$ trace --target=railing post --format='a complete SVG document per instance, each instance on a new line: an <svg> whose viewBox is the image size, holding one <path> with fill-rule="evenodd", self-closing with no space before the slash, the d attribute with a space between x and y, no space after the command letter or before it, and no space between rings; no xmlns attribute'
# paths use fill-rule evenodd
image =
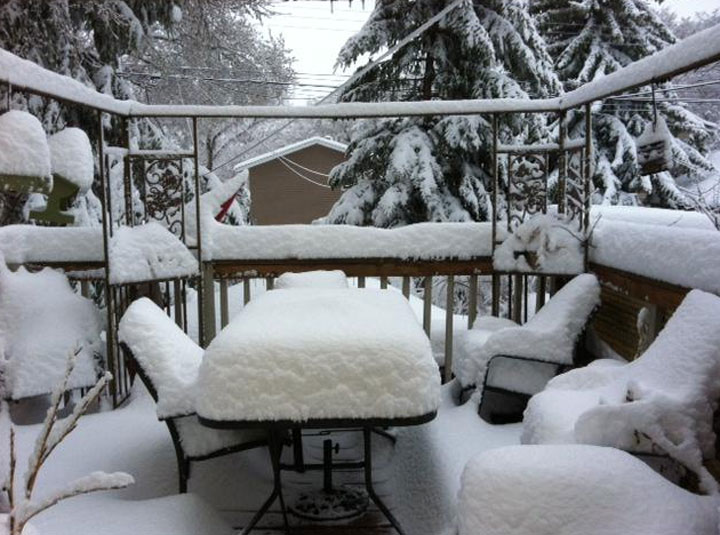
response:
<svg viewBox="0 0 720 535"><path fill-rule="evenodd" d="M202 283L204 297L202 301L202 307L203 319L202 323L204 327L203 332L203 345L205 348L215 336L216 332L216 318L215 303L214 280L214 271L211 263L203 263Z"/></svg>
<svg viewBox="0 0 720 535"><path fill-rule="evenodd" d="M523 287L523 282L522 275L514 274L513 276L512 303L513 301L512 310L512 320L518 323L522 323L522 309Z"/></svg>
<svg viewBox="0 0 720 535"><path fill-rule="evenodd" d="M243 304L246 306L251 298L251 291L250 278L248 277L244 277L243 280Z"/></svg>
<svg viewBox="0 0 720 535"><path fill-rule="evenodd" d="M182 329L184 324L183 303L184 296L182 294L181 281L176 279L173 283L173 301L175 321L178 326Z"/></svg>
<svg viewBox="0 0 720 535"><path fill-rule="evenodd" d="M474 323L477 316L477 309L478 287L478 277L475 273L469 277L469 298L468 309L468 329L471 329Z"/></svg>
<svg viewBox="0 0 720 535"><path fill-rule="evenodd" d="M403 277L402 286L402 292L405 298L409 300L410 292L410 279L407 275Z"/></svg>
<svg viewBox="0 0 720 535"><path fill-rule="evenodd" d="M228 289L228 280L224 278L220 280L220 318L221 328L223 328L228 324L229 320L229 312Z"/></svg>
<svg viewBox="0 0 720 535"><path fill-rule="evenodd" d="M431 324L432 302L432 276L427 276L424 281L423 312L423 328L429 338L431 335Z"/></svg>
<svg viewBox="0 0 720 535"><path fill-rule="evenodd" d="M446 311L445 334L445 350L444 373L444 382L449 382L452 378L453 348L453 334L454 306L454 276L450 274L447 278L446 295Z"/></svg>

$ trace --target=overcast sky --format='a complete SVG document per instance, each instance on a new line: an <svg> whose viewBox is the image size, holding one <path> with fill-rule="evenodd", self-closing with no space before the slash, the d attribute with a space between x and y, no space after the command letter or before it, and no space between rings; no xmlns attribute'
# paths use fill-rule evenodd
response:
<svg viewBox="0 0 720 535"><path fill-rule="evenodd" d="M282 36L295 57L294 67L298 74L299 87L294 95L294 103L303 104L308 99L319 98L331 90L325 86L338 86L348 75L339 70L332 72L338 52L347 39L359 29L374 7L374 0L365 0L364 7L362 0L353 0L351 7L346 0L335 0L334 5L334 13L330 13L330 2L321 0L276 2L274 7L278 14L265 22L266 29L276 36ZM720 0L665 0L664 4L681 16L688 16L700 11L711 11L720 8Z"/></svg>

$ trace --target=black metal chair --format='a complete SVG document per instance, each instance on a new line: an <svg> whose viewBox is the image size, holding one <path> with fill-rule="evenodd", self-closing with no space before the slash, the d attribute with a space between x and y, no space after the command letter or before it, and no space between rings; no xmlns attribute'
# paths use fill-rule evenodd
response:
<svg viewBox="0 0 720 535"><path fill-rule="evenodd" d="M541 354L534 355L530 352L523 354L512 354L501 352L491 355L485 366L482 382L465 386L460 393L461 400L474 390L480 390L482 394L478 408L478 414L489 423L508 423L522 420L522 413L533 394L542 389L545 382L554 376L565 372L574 367L586 364L588 359L583 351L583 336L599 305L595 304L592 308L586 308L582 313L582 325L574 334L572 341L572 352L569 359L564 360L546 358ZM534 367L539 374L540 384L524 392L521 388L498 385L497 380L503 366L513 362L522 364L523 368ZM575 288L571 287L567 290L560 290L557 295L565 292L565 298L584 291L595 290L599 301L599 286L596 280L592 281L584 274L585 279L576 283L572 280L568 286L575 284ZM488 397L499 398L503 403L488 403ZM544 319L552 318L552 322L556 321L554 316L547 316L548 310ZM523 326L516 326L518 336ZM563 324L563 314L557 319ZM578 318L574 315L573 320Z"/></svg>
<svg viewBox="0 0 720 535"><path fill-rule="evenodd" d="M190 476L191 462L211 459L263 446L267 446L268 442L266 434L262 430L230 431L211 429L201 425L196 415L192 414L184 414L162 419L167 426L174 446L178 466L179 492L183 493L187 492L187 486ZM158 402L158 393L151 379L125 343L119 343L132 379L136 374L141 380L155 401ZM213 437L209 440L204 440L205 444L200 444L202 435L206 438Z"/></svg>

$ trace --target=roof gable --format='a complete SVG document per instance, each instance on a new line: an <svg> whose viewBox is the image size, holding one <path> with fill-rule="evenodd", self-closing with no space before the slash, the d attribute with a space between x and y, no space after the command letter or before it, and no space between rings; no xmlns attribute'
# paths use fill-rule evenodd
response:
<svg viewBox="0 0 720 535"><path fill-rule="evenodd" d="M254 157L239 163L234 166L234 170L249 169L265 163L280 157L288 155L314 145L319 145L344 154L347 148L347 145L324 137L316 136L304 140L281 147L277 149Z"/></svg>

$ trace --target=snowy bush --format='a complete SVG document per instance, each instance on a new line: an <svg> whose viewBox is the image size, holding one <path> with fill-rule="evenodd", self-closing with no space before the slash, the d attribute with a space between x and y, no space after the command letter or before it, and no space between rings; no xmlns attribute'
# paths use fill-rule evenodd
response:
<svg viewBox="0 0 720 535"><path fill-rule="evenodd" d="M58 413L63 395L67 388L79 351L69 353L64 377L57 385L51 396L50 405L35 443L34 451L29 458L20 493L17 493L14 431L8 421L0 422L5 427L9 427L9 449L4 444L0 449L0 453L7 451L9 459L9 470L5 479L9 498L9 513L6 518L6 526L0 525L0 535L5 527L7 535L29 535L29 530L24 529L33 517L63 500L76 496L98 491L123 488L133 483L134 479L128 474L121 472L112 473L94 472L71 482L64 487L40 498L35 497L33 492L42 466L54 450L76 427L79 419L96 400L112 376L107 372L75 406L71 414L62 421L58 421ZM0 409L0 418L6 419L7 406Z"/></svg>

